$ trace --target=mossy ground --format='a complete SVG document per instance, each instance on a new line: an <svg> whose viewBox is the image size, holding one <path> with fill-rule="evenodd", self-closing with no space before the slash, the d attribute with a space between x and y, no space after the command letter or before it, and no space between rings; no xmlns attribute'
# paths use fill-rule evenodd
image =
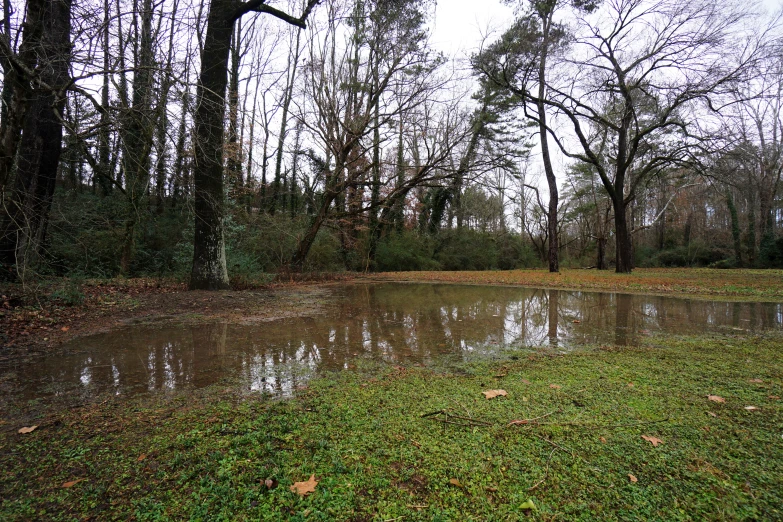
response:
<svg viewBox="0 0 783 522"><path fill-rule="evenodd" d="M637 348L593 347L566 354L518 350L505 361L475 362L448 372L417 368L387 368L377 373L347 372L317 379L291 399L241 395L227 384L187 393L109 400L80 409L44 415L33 434L16 434L17 426L5 426L0 438L0 520L401 520L783 520L783 422L782 335L773 332L756 337L715 334L687 337L655 336ZM293 482L307 480L313 473L319 482L315 492L302 498L289 490ZM421 416L442 410L483 423L475 426L442 423L443 416ZM504 388L509 396L486 400L481 391ZM510 420L543 417L536 421L509 427ZM531 498L537 509L525 512L520 507ZM664 442L655 447L641 435L657 437ZM722 396L726 403L708 401L707 394ZM83 479L67 489L63 483ZM276 487L268 488L264 480L272 479Z"/></svg>

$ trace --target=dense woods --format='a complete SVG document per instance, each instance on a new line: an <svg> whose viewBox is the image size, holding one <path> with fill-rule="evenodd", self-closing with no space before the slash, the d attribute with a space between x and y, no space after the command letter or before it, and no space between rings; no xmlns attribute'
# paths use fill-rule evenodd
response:
<svg viewBox="0 0 783 522"><path fill-rule="evenodd" d="M445 56L430 42L436 2L408 0L210 0L5 0L1 27L2 109L0 116L0 270L3 279L22 280L42 276L190 275L191 288L219 289L268 272L314 270L446 270L576 266L629 272L636 266L783 267L783 209L780 184L783 173L783 53L778 15L742 2L615 0L518 0L509 25L483 41L469 58Z"/></svg>

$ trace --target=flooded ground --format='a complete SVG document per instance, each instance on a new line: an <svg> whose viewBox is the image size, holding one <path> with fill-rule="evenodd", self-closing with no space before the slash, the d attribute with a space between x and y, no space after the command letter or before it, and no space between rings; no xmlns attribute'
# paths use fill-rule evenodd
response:
<svg viewBox="0 0 783 522"><path fill-rule="evenodd" d="M780 328L783 323L783 303L718 302L654 296L505 287L428 284L383 283L379 284L352 284L330 288L331 296L321 312L251 324L212 323L183 326L130 325L107 333L80 338L67 344L63 353L0 367L0 390L5 411L25 401L62 397L78 402L103 394L129 394L207 386L228 378L246 389L284 395L305 383L309 377L332 370L349 369L365 361L404 365L419 364L426 365L494 354L502 348L545 346L566 351L585 343L632 345L655 332L696 333L713 330L753 331Z"/></svg>

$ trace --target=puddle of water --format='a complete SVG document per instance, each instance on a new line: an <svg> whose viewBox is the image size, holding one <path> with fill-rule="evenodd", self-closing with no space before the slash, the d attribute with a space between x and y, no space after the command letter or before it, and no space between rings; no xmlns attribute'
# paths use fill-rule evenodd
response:
<svg viewBox="0 0 783 522"><path fill-rule="evenodd" d="M137 325L71 341L65 355L46 357L0 369L0 390L9 402L68 396L73 400L84 400L104 393L129 394L207 386L228 378L248 389L287 395L313 375L350 368L362 360L394 364L432 364L445 357L460 359L495 354L503 347L548 346L563 351L584 343L631 345L656 332L694 333L718 329L750 331L782 328L783 304L699 301L653 296L503 287L388 283L348 285L334 290L334 297L324 314L248 325L210 323L193 326L165 326Z"/></svg>

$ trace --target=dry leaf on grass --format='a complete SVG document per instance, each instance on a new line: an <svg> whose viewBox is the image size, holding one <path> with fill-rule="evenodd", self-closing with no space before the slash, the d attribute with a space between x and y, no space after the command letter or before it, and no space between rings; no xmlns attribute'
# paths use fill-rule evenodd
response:
<svg viewBox="0 0 783 522"><path fill-rule="evenodd" d="M63 483L61 487L64 488L70 488L75 485L84 480L86 480L84 478L80 478L75 480Z"/></svg>
<svg viewBox="0 0 783 522"><path fill-rule="evenodd" d="M716 418L719 416L713 412L709 411L705 412L712 417Z"/></svg>
<svg viewBox="0 0 783 522"><path fill-rule="evenodd" d="M655 448L659 445L657 444L662 444L664 441L654 436L642 435L641 437L645 440L651 443Z"/></svg>
<svg viewBox="0 0 783 522"><path fill-rule="evenodd" d="M455 486L459 488L464 488L464 487L457 478L453 478L449 480L449 482L450 484Z"/></svg>
<svg viewBox="0 0 783 522"><path fill-rule="evenodd" d="M765 382L761 379L755 378L748 381L751 383L762 383Z"/></svg>
<svg viewBox="0 0 783 522"><path fill-rule="evenodd" d="M607 439L605 437L601 436L599 439L601 443L607 443Z"/></svg>
<svg viewBox="0 0 783 522"><path fill-rule="evenodd" d="M753 411L758 410L758 408L754 406L745 406L744 410Z"/></svg>
<svg viewBox="0 0 783 522"><path fill-rule="evenodd" d="M561 386L556 384L550 384L549 387L553 389L561 389Z"/></svg>
<svg viewBox="0 0 783 522"><path fill-rule="evenodd" d="M514 420L510 421L508 425L510 426L515 425L522 425L530 423L528 419L516 419L518 420Z"/></svg>
<svg viewBox="0 0 783 522"><path fill-rule="evenodd" d="M66 326L65 326L61 328L61 331L65 332L69 331L70 327Z"/></svg>
<svg viewBox="0 0 783 522"><path fill-rule="evenodd" d="M708 395L707 398L711 401L721 403L725 403L725 399L719 396L715 395Z"/></svg>
<svg viewBox="0 0 783 522"><path fill-rule="evenodd" d="M506 391L501 389L497 389L499 390L490 390L482 392L485 395L486 399L491 399L500 396L506 396L508 395Z"/></svg>
<svg viewBox="0 0 783 522"><path fill-rule="evenodd" d="M528 385L532 383L528 380L524 378L522 379L521 380L522 383Z"/></svg>
<svg viewBox="0 0 783 522"><path fill-rule="evenodd" d="M23 427L18 430L18 433L23 434L27 434L32 432L38 428L37 424L36 426L27 427Z"/></svg>
<svg viewBox="0 0 783 522"><path fill-rule="evenodd" d="M637 483L638 481L637 477L636 477L632 474L628 474L629 479L631 483Z"/></svg>
<svg viewBox="0 0 783 522"><path fill-rule="evenodd" d="M268 489L273 489L277 487L278 483L278 481L270 478L263 481L264 486Z"/></svg>
<svg viewBox="0 0 783 522"><path fill-rule="evenodd" d="M137 458L137 462L140 462L146 459L147 457L147 455L146 454L142 454Z"/></svg>
<svg viewBox="0 0 783 522"><path fill-rule="evenodd" d="M290 488L291 491L303 496L315 491L315 489L318 483L315 479L313 473L308 481L300 482L295 482Z"/></svg>

